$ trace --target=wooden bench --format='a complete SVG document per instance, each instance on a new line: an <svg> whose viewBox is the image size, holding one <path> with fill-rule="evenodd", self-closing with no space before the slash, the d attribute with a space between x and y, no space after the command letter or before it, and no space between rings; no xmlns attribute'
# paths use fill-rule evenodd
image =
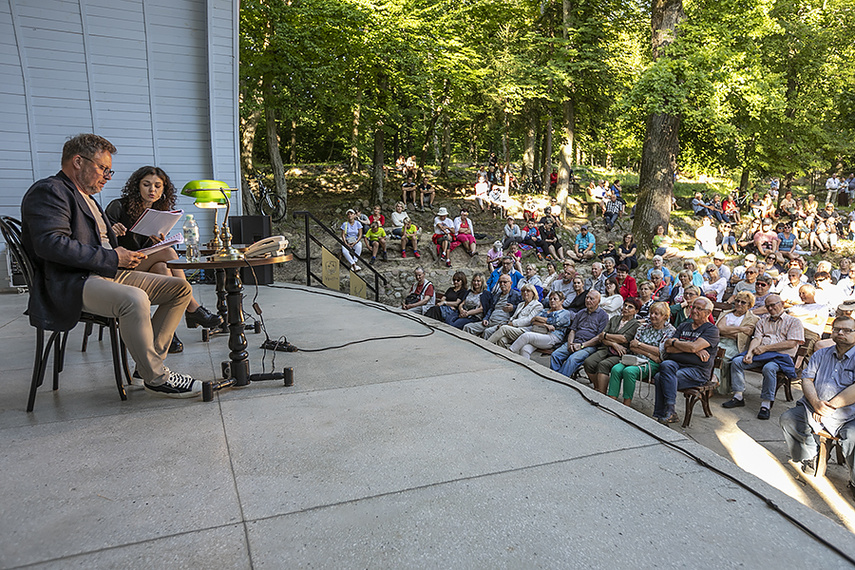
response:
<svg viewBox="0 0 855 570"><path fill-rule="evenodd" d="M704 384L700 386L686 388L678 391L682 392L685 398L685 412L682 427L686 429L690 425L695 404L700 401L706 418L713 416L709 403L710 398L715 392L719 384L719 381L715 374L715 370L720 369L725 352L725 348L719 347L715 358L713 367L711 371L709 380Z"/></svg>
<svg viewBox="0 0 855 570"><path fill-rule="evenodd" d="M814 476L825 476L828 461L832 448L836 449L838 465L845 465L845 460L839 438L831 435L827 430L822 430L816 434L820 437L819 450L816 459Z"/></svg>
<svg viewBox="0 0 855 570"><path fill-rule="evenodd" d="M836 317L830 316L827 320L825 327L821 335L821 339L827 339L831 337L832 327L833 322Z"/></svg>
<svg viewBox="0 0 855 570"><path fill-rule="evenodd" d="M785 390L785 395L786 401L792 401L793 399L791 385L793 381L802 379L800 378L808 356L807 346L800 346L796 354L794 361L796 372L796 377L791 378L782 372L777 373L775 394L783 386Z"/></svg>

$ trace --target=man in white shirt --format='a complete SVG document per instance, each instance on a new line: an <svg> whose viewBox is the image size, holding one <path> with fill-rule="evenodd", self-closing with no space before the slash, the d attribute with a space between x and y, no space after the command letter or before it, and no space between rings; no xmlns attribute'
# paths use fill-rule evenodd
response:
<svg viewBox="0 0 855 570"><path fill-rule="evenodd" d="M834 204L836 201L840 185L840 182L836 173L831 176L827 179L826 186L827 192L826 203Z"/></svg>
<svg viewBox="0 0 855 570"><path fill-rule="evenodd" d="M724 264L725 255L721 250L715 253L713 260L713 264L718 268L719 276L724 278L729 283L731 276L731 271L729 267Z"/></svg>
<svg viewBox="0 0 855 570"><path fill-rule="evenodd" d="M754 254L749 254L745 256L743 265L735 267L730 280L732 284L734 284L741 280L745 278L745 274L747 269L756 265L757 259Z"/></svg>
<svg viewBox="0 0 855 570"><path fill-rule="evenodd" d="M825 328L829 313L828 308L825 304L817 302L815 297L816 291L812 285L808 284L804 284L799 288L799 292L802 303L790 307L788 313L801 321L804 328L804 343L807 348L809 354L812 353L815 342L819 340Z"/></svg>

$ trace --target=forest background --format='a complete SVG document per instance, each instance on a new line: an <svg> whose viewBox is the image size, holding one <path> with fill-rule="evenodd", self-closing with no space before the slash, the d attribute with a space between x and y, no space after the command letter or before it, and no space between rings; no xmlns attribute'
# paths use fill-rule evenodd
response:
<svg viewBox="0 0 855 570"><path fill-rule="evenodd" d="M402 154L416 156L420 166L432 165L441 180L455 163L483 164L490 152L518 166L517 177L547 177L557 167L559 197L567 195L570 170L588 166L617 167L638 172L636 232L640 244L656 224L667 224L675 174L729 176L744 190L757 179L778 175L784 189L800 176L824 177L833 172L845 174L855 163L855 0L541 0L246 0L241 3L240 113L244 185L260 167L270 168L279 194L288 197L284 163L343 162L352 173L365 173L373 203L384 201L384 168Z"/></svg>

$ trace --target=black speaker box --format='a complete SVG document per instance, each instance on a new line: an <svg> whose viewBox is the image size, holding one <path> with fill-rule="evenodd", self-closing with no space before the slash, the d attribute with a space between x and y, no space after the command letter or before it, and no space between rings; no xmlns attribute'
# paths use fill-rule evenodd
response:
<svg viewBox="0 0 855 570"><path fill-rule="evenodd" d="M259 240L272 235L272 225L270 216L262 215L254 215L252 216L230 216L229 221L229 228L232 234L232 243L237 244L249 245ZM242 282L247 285L256 285L256 280L253 276L253 269L259 285L265 285L273 283L273 265L252 268L246 267L241 268L240 275Z"/></svg>

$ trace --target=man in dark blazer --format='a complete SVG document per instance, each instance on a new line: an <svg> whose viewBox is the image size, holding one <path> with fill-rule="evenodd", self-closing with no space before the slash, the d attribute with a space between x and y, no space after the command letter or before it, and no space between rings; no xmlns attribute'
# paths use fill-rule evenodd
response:
<svg viewBox="0 0 855 570"><path fill-rule="evenodd" d="M76 325L82 312L118 318L122 337L136 364L135 377L141 378L147 391L169 397L191 397L201 393L201 382L169 370L163 362L173 335L191 298L192 290L187 282L178 278L133 271L145 255L119 246L108 221L98 203L92 196L100 192L112 175L112 155L117 150L108 140L93 134L82 134L69 139L63 147L61 171L54 176L37 181L26 193L22 202L22 244L35 264L35 283L29 299L30 324L50 330L67 331ZM150 309L151 305L159 306L152 317Z"/></svg>

